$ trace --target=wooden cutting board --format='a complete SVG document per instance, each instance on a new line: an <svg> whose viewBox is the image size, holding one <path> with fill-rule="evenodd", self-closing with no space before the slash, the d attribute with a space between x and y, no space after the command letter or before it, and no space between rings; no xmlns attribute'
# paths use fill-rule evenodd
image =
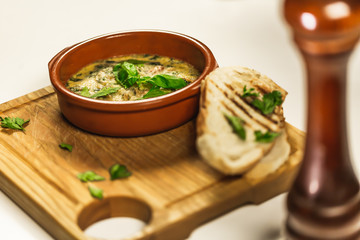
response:
<svg viewBox="0 0 360 240"><path fill-rule="evenodd" d="M83 234L83 230L93 223L102 219L119 216L135 217L148 223L146 227L132 239L173 240L186 238L196 227L208 221L247 203L258 204L288 190L298 167L302 154L304 133L287 124L292 149L290 158L280 169L262 179L251 180L245 177L227 177L214 170L201 160L195 148L195 120L191 121L178 128L163 133L145 137L127 138L105 137L85 132L73 126L62 115L59 109L56 95L50 86L0 105L0 116L19 117L30 120L25 132L4 129L0 131L0 188L5 193L56 239L93 239ZM125 164L134 175L126 179L109 181L108 168L116 163ZM76 175L87 170L92 170L108 179L101 182L83 183L77 179ZM104 190L104 199L100 200L91 197L88 190L88 184ZM61 142L71 143L74 147L72 152L58 148Z"/></svg>

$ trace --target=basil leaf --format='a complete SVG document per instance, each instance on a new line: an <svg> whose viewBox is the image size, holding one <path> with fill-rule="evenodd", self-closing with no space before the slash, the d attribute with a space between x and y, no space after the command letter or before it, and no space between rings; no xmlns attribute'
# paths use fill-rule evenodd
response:
<svg viewBox="0 0 360 240"><path fill-rule="evenodd" d="M225 114L224 115L233 129L234 132L243 140L247 139L246 138L246 132L243 126L243 121L238 117Z"/></svg>
<svg viewBox="0 0 360 240"><path fill-rule="evenodd" d="M88 189L92 197L99 199L102 199L103 197L103 190L99 188L91 186L88 186Z"/></svg>
<svg viewBox="0 0 360 240"><path fill-rule="evenodd" d="M109 171L111 180L119 179L124 178L126 178L132 175L132 173L128 170L126 166L118 164L115 164L109 168Z"/></svg>
<svg viewBox="0 0 360 240"><path fill-rule="evenodd" d="M129 77L127 80L129 87L130 87L135 84L138 80L140 78L136 77Z"/></svg>
<svg viewBox="0 0 360 240"><path fill-rule="evenodd" d="M282 101L281 94L279 91L274 91L270 93L264 95L262 100L256 99L253 100L252 105L260 110L265 115L273 113L274 110L276 106L281 105Z"/></svg>
<svg viewBox="0 0 360 240"><path fill-rule="evenodd" d="M99 175L92 171L85 171L87 172L79 173L77 176L77 178L81 180L82 182L97 181L101 181L106 179L104 177Z"/></svg>
<svg viewBox="0 0 360 240"><path fill-rule="evenodd" d="M86 87L85 87L81 89L80 95L86 97L91 97L91 95L88 88Z"/></svg>
<svg viewBox="0 0 360 240"><path fill-rule="evenodd" d="M255 97L259 96L259 93L252 92L256 89L252 88L248 89L247 88L246 84L243 89L243 92L242 97L245 97L243 98L248 97L255 96Z"/></svg>
<svg viewBox="0 0 360 240"><path fill-rule="evenodd" d="M256 138L255 141L265 143L269 143L273 141L278 135L279 137L279 133L267 131L266 133L262 133L261 131L255 131L254 133Z"/></svg>
<svg viewBox="0 0 360 240"><path fill-rule="evenodd" d="M28 123L31 120L25 120L21 118L17 117L6 117L4 118L0 117L0 121L1 125L0 126L3 128L7 128L24 131L25 133L24 125Z"/></svg>
<svg viewBox="0 0 360 240"><path fill-rule="evenodd" d="M155 86L151 88L141 99L144 99L156 97L164 95L169 93L172 91L166 90L161 90L159 87Z"/></svg>
<svg viewBox="0 0 360 240"><path fill-rule="evenodd" d="M116 72L120 70L122 65L122 62L113 66L113 72Z"/></svg>
<svg viewBox="0 0 360 240"><path fill-rule="evenodd" d="M188 82L181 78L165 74L160 74L152 77L151 79L154 85L162 88L169 89L179 89L184 87L188 85Z"/></svg>
<svg viewBox="0 0 360 240"><path fill-rule="evenodd" d="M120 88L121 87L108 88L104 87L106 88L103 88L99 91L90 96L90 98L94 98L103 97L117 92Z"/></svg>
<svg viewBox="0 0 360 240"><path fill-rule="evenodd" d="M151 77L147 76L142 76L144 77L139 77L136 83L139 85L141 84L150 83L152 84L153 82L151 81Z"/></svg>
<svg viewBox="0 0 360 240"><path fill-rule="evenodd" d="M119 71L114 71L115 79L119 84L125 88L129 88L130 86L128 82L127 81L128 77L128 73L124 69L120 68Z"/></svg>
<svg viewBox="0 0 360 240"><path fill-rule="evenodd" d="M151 89L153 87L153 83L151 81L151 77L147 76L143 76L145 77L140 77L136 82L136 83L139 87L140 90L149 89Z"/></svg>
<svg viewBox="0 0 360 240"><path fill-rule="evenodd" d="M72 152L73 146L69 144L63 143L59 144L59 146L60 148L68 150L70 152Z"/></svg>
<svg viewBox="0 0 360 240"><path fill-rule="evenodd" d="M131 63L124 61L126 62L123 62L114 66L113 68L113 72L115 76L115 80L122 86L125 88L128 88L132 86L139 78L139 74L135 65Z"/></svg>
<svg viewBox="0 0 360 240"><path fill-rule="evenodd" d="M123 62L122 64L122 68L125 69L130 76L138 76L138 72L136 66L134 64L127 62Z"/></svg>

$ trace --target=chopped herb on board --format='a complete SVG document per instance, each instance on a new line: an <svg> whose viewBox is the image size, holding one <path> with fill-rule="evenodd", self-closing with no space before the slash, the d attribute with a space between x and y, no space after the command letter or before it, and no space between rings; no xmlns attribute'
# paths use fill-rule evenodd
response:
<svg viewBox="0 0 360 240"><path fill-rule="evenodd" d="M65 143L60 143L59 146L61 148L70 151L68 152L72 152L73 146L69 144Z"/></svg>
<svg viewBox="0 0 360 240"><path fill-rule="evenodd" d="M109 168L109 171L111 180L119 179L124 178L126 178L132 175L132 174L127 168L125 165L115 164Z"/></svg>
<svg viewBox="0 0 360 240"><path fill-rule="evenodd" d="M103 197L103 190L99 188L89 185L88 181L89 182L96 181L102 181L106 178L102 176L97 174L93 171L86 171L78 174L77 177L80 181L85 182L88 184L88 189L92 197L100 199L104 198ZM130 177L132 174L127 168L125 165L115 164L109 168L110 179L113 180L125 178Z"/></svg>
<svg viewBox="0 0 360 240"><path fill-rule="evenodd" d="M90 186L89 184L88 189L92 197L99 199L103 199L103 190L99 188L92 186Z"/></svg>
<svg viewBox="0 0 360 240"><path fill-rule="evenodd" d="M265 115L273 113L274 110L276 106L281 105L282 101L281 93L278 91L271 91L273 92L264 95L262 99L263 100L255 99L253 100L252 105L259 109Z"/></svg>
<svg viewBox="0 0 360 240"><path fill-rule="evenodd" d="M81 180L82 182L97 181L101 181L106 179L102 176L97 174L93 171L85 171L87 172L79 173L77 176L77 178Z"/></svg>
<svg viewBox="0 0 360 240"><path fill-rule="evenodd" d="M224 114L224 115L228 121L232 128L235 133L243 140L247 139L246 138L246 132L243 125L243 119L242 121L239 117L228 115L229 114Z"/></svg>
<svg viewBox="0 0 360 240"><path fill-rule="evenodd" d="M273 141L279 134L279 133L267 131L266 133L262 133L261 131L255 131L254 133L256 138L255 141L265 143L269 143Z"/></svg>
<svg viewBox="0 0 360 240"><path fill-rule="evenodd" d="M0 121L1 125L0 126L3 128L7 128L11 129L20 130L25 132L24 125L28 123L29 123L30 119L26 120L23 119L18 117L6 117L4 118L0 117Z"/></svg>

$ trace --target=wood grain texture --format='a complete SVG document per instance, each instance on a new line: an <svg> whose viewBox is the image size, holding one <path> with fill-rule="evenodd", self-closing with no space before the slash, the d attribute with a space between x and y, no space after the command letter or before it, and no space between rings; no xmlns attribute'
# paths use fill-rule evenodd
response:
<svg viewBox="0 0 360 240"><path fill-rule="evenodd" d="M178 128L159 134L144 137L130 138L105 137L85 132L71 125L62 115L59 109L56 96L50 86L6 103L0 105L0 116L20 117L31 120L25 132L2 129L0 133L0 188L56 239L92 239L84 235L83 230L93 223L102 219L117 216L135 217L147 222L147 226L132 239L184 239L199 225L246 203L258 204L288 190L299 165L302 154L304 133L287 124L292 150L290 158L279 170L263 179L252 180L241 177L227 177L211 168L200 159L195 148L195 121L191 121ZM109 180L108 168L116 163L125 164L133 174L130 178L113 181ZM106 181L87 183L80 182L75 175L88 170L92 170L105 177ZM104 189L104 200L98 200L91 197L87 188L89 184ZM74 145L73 151L69 152L58 147L62 141Z"/></svg>

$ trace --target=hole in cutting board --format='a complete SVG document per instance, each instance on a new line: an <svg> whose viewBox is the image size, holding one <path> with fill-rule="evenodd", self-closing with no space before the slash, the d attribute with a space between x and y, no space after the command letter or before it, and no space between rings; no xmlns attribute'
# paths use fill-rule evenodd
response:
<svg viewBox="0 0 360 240"><path fill-rule="evenodd" d="M134 198L126 197L112 197L99 200L95 200L81 211L78 218L78 226L84 231L86 235L100 239L116 238L117 239L132 236L138 232L150 221L152 213L150 207L142 201Z"/></svg>
<svg viewBox="0 0 360 240"><path fill-rule="evenodd" d="M116 240L123 239L127 239L133 236L140 231L147 224L142 221L134 218L120 217L113 217L115 218L110 218L99 221L93 224L86 228L84 232L87 236L95 238L100 240L101 239L111 240L112 239Z"/></svg>

